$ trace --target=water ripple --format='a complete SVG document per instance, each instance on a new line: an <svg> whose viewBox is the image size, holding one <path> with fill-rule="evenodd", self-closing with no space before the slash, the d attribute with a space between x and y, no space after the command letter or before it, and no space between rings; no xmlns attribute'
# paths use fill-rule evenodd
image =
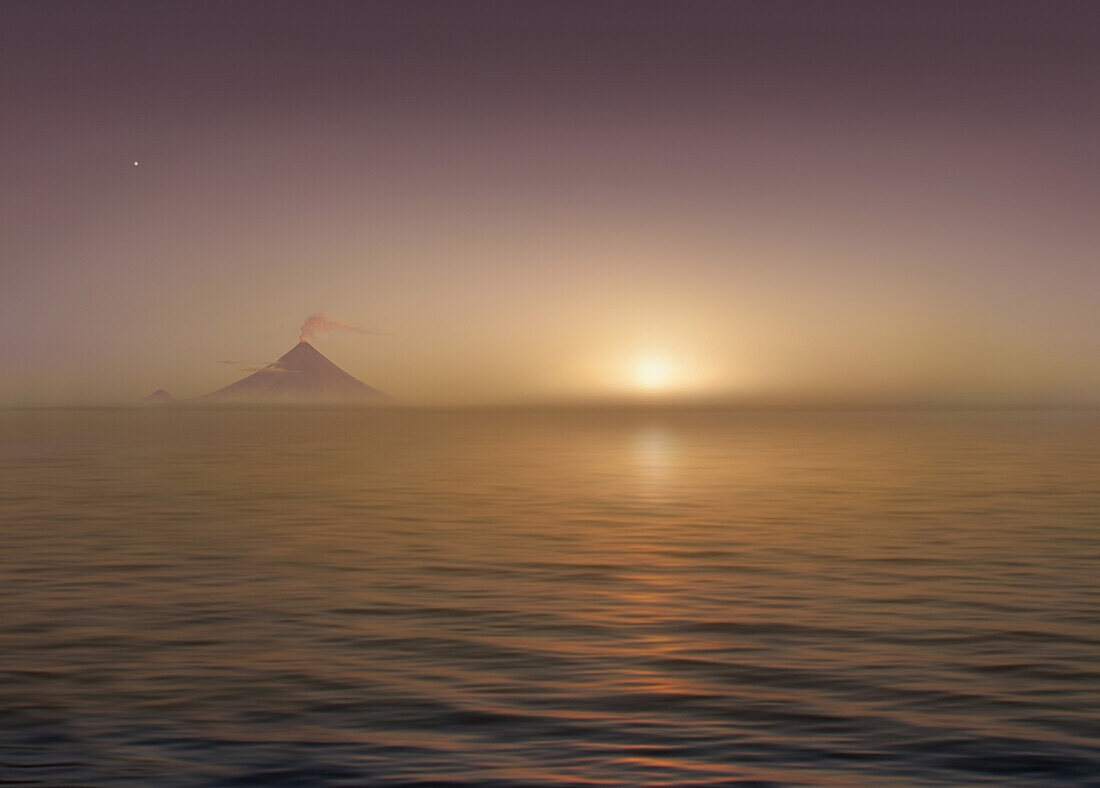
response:
<svg viewBox="0 0 1100 788"><path fill-rule="evenodd" d="M10 411L0 418L0 784L49 786L668 785L1097 785L1100 773L1100 518L1100 423L1094 414L611 414L375 413L340 410L196 411Z"/></svg>

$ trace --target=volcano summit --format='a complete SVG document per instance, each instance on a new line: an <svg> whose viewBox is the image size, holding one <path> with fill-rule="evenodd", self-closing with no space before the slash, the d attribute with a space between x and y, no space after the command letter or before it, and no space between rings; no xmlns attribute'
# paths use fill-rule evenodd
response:
<svg viewBox="0 0 1100 788"><path fill-rule="evenodd" d="M338 367L306 341L300 341L297 345L277 360L249 376L218 390L193 400L205 402L223 401L242 402L279 402L283 403L389 401L389 396L355 378Z"/></svg>

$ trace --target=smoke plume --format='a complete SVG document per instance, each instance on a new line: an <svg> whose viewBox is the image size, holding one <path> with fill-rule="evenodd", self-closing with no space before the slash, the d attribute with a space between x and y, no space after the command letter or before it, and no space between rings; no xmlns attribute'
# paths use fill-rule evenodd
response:
<svg viewBox="0 0 1100 788"><path fill-rule="evenodd" d="M322 313L317 313L308 317L301 327L299 341L311 341L317 334L337 330L348 331L378 336L381 332L366 329L338 320L333 319Z"/></svg>

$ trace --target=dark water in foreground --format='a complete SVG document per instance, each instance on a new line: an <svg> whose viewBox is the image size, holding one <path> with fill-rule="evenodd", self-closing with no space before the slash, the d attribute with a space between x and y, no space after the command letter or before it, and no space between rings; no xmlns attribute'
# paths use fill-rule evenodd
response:
<svg viewBox="0 0 1100 788"><path fill-rule="evenodd" d="M216 785L513 784L1100 785L1100 416L1095 413L480 413L200 410L0 411L0 781L33 785Z"/></svg>

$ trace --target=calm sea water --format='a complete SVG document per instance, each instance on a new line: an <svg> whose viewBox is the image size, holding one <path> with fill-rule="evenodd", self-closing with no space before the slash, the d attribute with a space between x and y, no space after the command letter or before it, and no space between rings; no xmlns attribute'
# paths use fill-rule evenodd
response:
<svg viewBox="0 0 1100 788"><path fill-rule="evenodd" d="M1068 413L389 412L165 409L0 412L0 781L33 785L118 786L452 784L685 785L1100 785L1100 414Z"/></svg>

